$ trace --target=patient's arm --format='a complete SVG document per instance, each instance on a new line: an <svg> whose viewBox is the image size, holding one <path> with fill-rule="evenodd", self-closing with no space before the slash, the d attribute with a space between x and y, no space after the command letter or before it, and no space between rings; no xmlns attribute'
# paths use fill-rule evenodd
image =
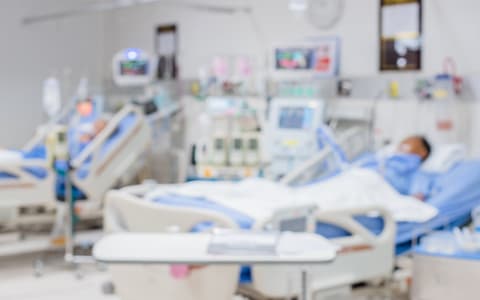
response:
<svg viewBox="0 0 480 300"><path fill-rule="evenodd" d="M79 141L81 143L88 143L93 140L93 136L89 134L84 134L80 136Z"/></svg>
<svg viewBox="0 0 480 300"><path fill-rule="evenodd" d="M425 201L426 199L426 198L425 194L421 193L415 193L417 194L412 194L411 196L418 199L418 200Z"/></svg>

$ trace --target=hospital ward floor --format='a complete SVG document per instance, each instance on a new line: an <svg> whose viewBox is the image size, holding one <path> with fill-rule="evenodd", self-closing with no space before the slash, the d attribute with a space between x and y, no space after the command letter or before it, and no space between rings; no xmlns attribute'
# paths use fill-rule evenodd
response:
<svg viewBox="0 0 480 300"><path fill-rule="evenodd" d="M100 271L92 267L82 267L81 278L79 279L76 272L68 269L62 264L62 257L58 255L49 258L45 267L43 276L37 278L33 274L32 264L38 256L26 255L19 257L0 260L0 300L120 300L116 295L105 295L102 291L102 286L110 279L108 273ZM334 298L341 300L406 300L409 298L405 295L399 295L391 296L396 293L386 288L355 288L351 296L344 298ZM235 300L243 300L245 298L235 297Z"/></svg>

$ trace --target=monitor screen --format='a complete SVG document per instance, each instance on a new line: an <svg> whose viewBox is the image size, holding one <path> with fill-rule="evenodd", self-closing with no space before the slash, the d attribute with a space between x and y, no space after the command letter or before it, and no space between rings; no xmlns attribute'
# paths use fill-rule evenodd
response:
<svg viewBox="0 0 480 300"><path fill-rule="evenodd" d="M258 140L256 139L249 139L249 149L252 150L257 150L258 148Z"/></svg>
<svg viewBox="0 0 480 300"><path fill-rule="evenodd" d="M126 60L120 62L120 75L125 76L144 76L148 75L149 62L146 60Z"/></svg>
<svg viewBox="0 0 480 300"><path fill-rule="evenodd" d="M315 52L314 49L304 48L286 48L284 49L276 49L275 54L275 60L276 68L280 70L308 70L313 68L314 60L314 56Z"/></svg>
<svg viewBox="0 0 480 300"><path fill-rule="evenodd" d="M216 150L223 150L224 148L224 140L219 138L220 139L215 139L214 146Z"/></svg>
<svg viewBox="0 0 480 300"><path fill-rule="evenodd" d="M243 140L239 138L235 138L237 139L234 139L234 147L232 147L236 150L241 150L243 147Z"/></svg>
<svg viewBox="0 0 480 300"><path fill-rule="evenodd" d="M279 122L278 126L282 129L309 129L312 127L314 112L313 108L303 107L285 107L280 109Z"/></svg>

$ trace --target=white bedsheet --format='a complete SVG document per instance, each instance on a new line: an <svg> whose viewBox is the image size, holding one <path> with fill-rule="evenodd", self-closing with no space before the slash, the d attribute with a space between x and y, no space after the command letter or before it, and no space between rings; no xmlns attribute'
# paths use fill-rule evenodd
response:
<svg viewBox="0 0 480 300"><path fill-rule="evenodd" d="M22 160L23 158L22 154L18 152L4 149L0 149L0 163L5 162L9 162Z"/></svg>
<svg viewBox="0 0 480 300"><path fill-rule="evenodd" d="M413 197L401 195L377 173L371 170L357 168L350 170L339 175L332 179L306 187L299 188L298 191L299 196L306 199L310 199L314 198L320 210L334 210L368 206L381 206L390 211L396 221L417 222L426 222L434 217L439 213L436 208Z"/></svg>
<svg viewBox="0 0 480 300"><path fill-rule="evenodd" d="M274 211L279 209L291 207L297 204L302 205L314 205L312 200L295 201L295 196L296 192L292 189L268 180L260 179L249 179L237 183L229 182L211 182L201 181L175 185L162 185L153 191L146 195L146 199L153 199L163 195L170 194L198 197L204 197L209 200L224 206L229 207L245 214L253 218L258 221L269 219Z"/></svg>
<svg viewBox="0 0 480 300"><path fill-rule="evenodd" d="M224 182L195 182L177 185L161 186L146 196L147 199L153 199L161 195L172 194L199 197L204 197L212 201L244 213L256 219L268 218L274 210L295 205L305 205L316 204L321 211L337 210L371 206L380 206L389 209L396 221L425 222L436 216L438 212L434 207L411 197L400 195L379 175L374 171L363 169L353 169L331 179L314 185L296 188L292 188L264 179L249 179L238 183Z"/></svg>

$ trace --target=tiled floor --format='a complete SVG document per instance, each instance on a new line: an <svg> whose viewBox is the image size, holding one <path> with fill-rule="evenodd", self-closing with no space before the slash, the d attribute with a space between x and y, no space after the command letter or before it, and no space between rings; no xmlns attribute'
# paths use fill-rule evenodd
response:
<svg viewBox="0 0 480 300"><path fill-rule="evenodd" d="M33 271L32 264L36 256L25 256L14 259L0 261L0 300L119 300L119 298L113 295L106 295L102 293L102 285L110 280L108 273L100 271L92 266L82 268L83 279L78 279L74 270L67 269L61 262L61 256L57 256L50 260L45 269L45 274L39 278L33 277ZM388 289L382 288L364 288L355 290L352 296L341 300L404 300L409 299L405 296L391 296L395 294Z"/></svg>
<svg viewBox="0 0 480 300"><path fill-rule="evenodd" d="M59 262L62 260L57 257L49 261L45 268L45 272L42 277L36 278L33 274L33 262L36 257L30 256L8 261L0 262L0 299L5 300L118 300L117 296L108 296L103 294L101 290L103 283L107 282L109 278L107 273L101 272L92 267L85 267L82 272L83 278L79 280L76 276L76 272L67 268Z"/></svg>

